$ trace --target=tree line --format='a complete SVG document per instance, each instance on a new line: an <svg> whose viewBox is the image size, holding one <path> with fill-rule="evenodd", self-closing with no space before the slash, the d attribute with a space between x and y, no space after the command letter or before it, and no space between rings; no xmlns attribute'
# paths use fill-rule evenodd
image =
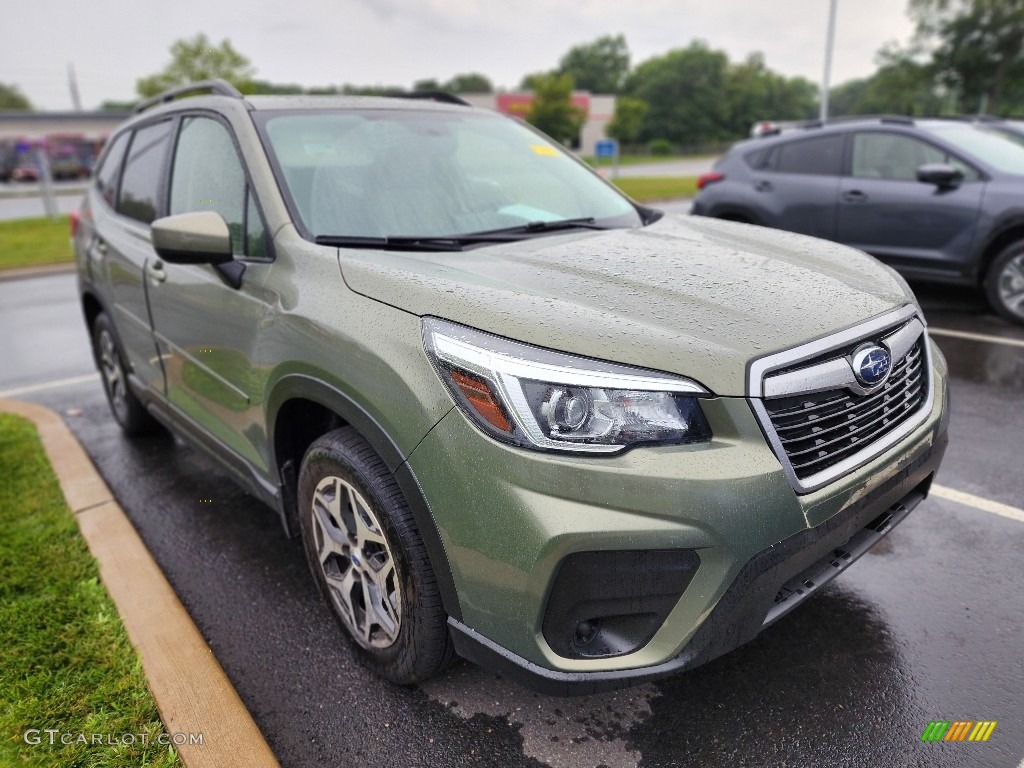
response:
<svg viewBox="0 0 1024 768"><path fill-rule="evenodd" d="M518 86L534 92L533 107L526 118L557 139L569 142L577 135L585 116L569 101L573 89L617 96L615 113L606 131L624 143L687 147L726 143L746 135L753 123L762 120L796 120L813 118L818 114L819 88L804 77L786 77L768 68L762 54L753 53L740 63L701 40L633 65L624 35L608 35L570 49L552 70L525 75ZM909 0L908 12L915 25L915 36L905 45L890 43L879 49L874 75L840 84L829 91L832 116L885 113L923 115L988 113L1012 116L1024 114L1024 0ZM314 88L259 80L250 61L225 40L216 46L202 34L172 44L170 61L162 71L139 79L135 87L140 98L153 95L176 85L212 77L223 77L247 94L390 94L406 91L402 86L365 86L345 84ZM486 94L495 90L490 78L475 72L459 74L447 80L428 78L415 82L412 90ZM32 107L16 87L0 83L0 109L26 109ZM131 102L104 102L102 109L125 109Z"/></svg>

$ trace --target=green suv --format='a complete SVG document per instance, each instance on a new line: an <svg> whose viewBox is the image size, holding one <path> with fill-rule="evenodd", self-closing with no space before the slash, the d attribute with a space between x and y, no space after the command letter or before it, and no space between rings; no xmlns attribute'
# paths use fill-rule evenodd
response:
<svg viewBox="0 0 1024 768"><path fill-rule="evenodd" d="M891 269L855 250L807 237L716 220L667 215L631 202L552 141L522 123L437 93L430 98L246 97L217 80L173 91L142 105L109 141L74 226L83 311L114 417L129 435L161 423L215 457L251 494L277 511L288 535L300 535L316 583L341 626L371 666L397 684L423 680L460 655L552 694L587 693L693 668L747 641L843 571L925 498L946 446L947 372L910 290Z"/></svg>

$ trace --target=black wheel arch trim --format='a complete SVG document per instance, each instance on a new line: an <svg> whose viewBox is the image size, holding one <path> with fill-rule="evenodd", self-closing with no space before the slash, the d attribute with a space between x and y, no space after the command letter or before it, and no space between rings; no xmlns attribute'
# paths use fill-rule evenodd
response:
<svg viewBox="0 0 1024 768"><path fill-rule="evenodd" d="M989 266L994 259L1001 251L1003 247L993 250L993 246L1002 238L1013 230L1022 230L1021 240L1024 240L1024 208L1019 208L1006 212L1000 216L984 241L980 245L977 253L971 264L971 275L974 283L979 283L986 278Z"/></svg>
<svg viewBox="0 0 1024 768"><path fill-rule="evenodd" d="M462 618L460 602L446 551L429 504L415 475L406 461L406 457L385 429L364 409L349 396L338 389L304 373L292 373L284 376L275 383L267 404L266 414L268 433L267 438L272 454L272 464L280 474L281 466L276 447L276 421L281 408L290 400L301 399L312 401L337 415L366 439L382 459L401 489L412 512L427 552L439 588L446 613L458 621ZM283 476L279 478L280 488L279 497L284 506L296 504ZM291 510L282 510L282 514L290 514Z"/></svg>

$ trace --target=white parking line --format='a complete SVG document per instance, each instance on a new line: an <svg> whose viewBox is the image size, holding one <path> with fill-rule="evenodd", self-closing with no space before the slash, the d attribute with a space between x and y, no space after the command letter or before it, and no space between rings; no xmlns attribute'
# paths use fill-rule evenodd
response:
<svg viewBox="0 0 1024 768"><path fill-rule="evenodd" d="M930 491L938 497L994 514L1019 522L1024 523L1024 510L947 487L933 484Z"/></svg>
<svg viewBox="0 0 1024 768"><path fill-rule="evenodd" d="M99 373L93 373L85 375L58 380L51 381L3 391L0 391L0 398L10 398L41 391L75 385L99 379Z"/></svg>
<svg viewBox="0 0 1024 768"><path fill-rule="evenodd" d="M928 330L931 335L938 336L944 336L991 343L1001 344L1020 347L1024 348L1024 340L996 336L985 334L978 334L967 332L941 328L929 327Z"/></svg>

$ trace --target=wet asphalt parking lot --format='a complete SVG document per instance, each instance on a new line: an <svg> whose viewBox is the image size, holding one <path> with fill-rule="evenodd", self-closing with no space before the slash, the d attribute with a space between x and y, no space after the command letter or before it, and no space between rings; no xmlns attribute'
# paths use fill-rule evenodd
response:
<svg viewBox="0 0 1024 768"><path fill-rule="evenodd" d="M1021 766L1024 750L1024 522L993 513L991 501L1019 509L1024 505L1024 332L990 315L976 296L961 289L918 288L934 337L951 363L953 408L949 449L936 482L940 488L858 565L751 643L689 674L611 694L571 699L542 697L464 662L426 685L406 689L389 686L362 668L315 591L297 542L285 541L275 514L244 494L204 456L163 434L134 442L122 437L111 418L90 359L71 274L0 282L0 395L39 402L61 413L103 474L223 666L283 766L644 766ZM998 720L987 743L921 743L920 736L931 720Z"/></svg>

